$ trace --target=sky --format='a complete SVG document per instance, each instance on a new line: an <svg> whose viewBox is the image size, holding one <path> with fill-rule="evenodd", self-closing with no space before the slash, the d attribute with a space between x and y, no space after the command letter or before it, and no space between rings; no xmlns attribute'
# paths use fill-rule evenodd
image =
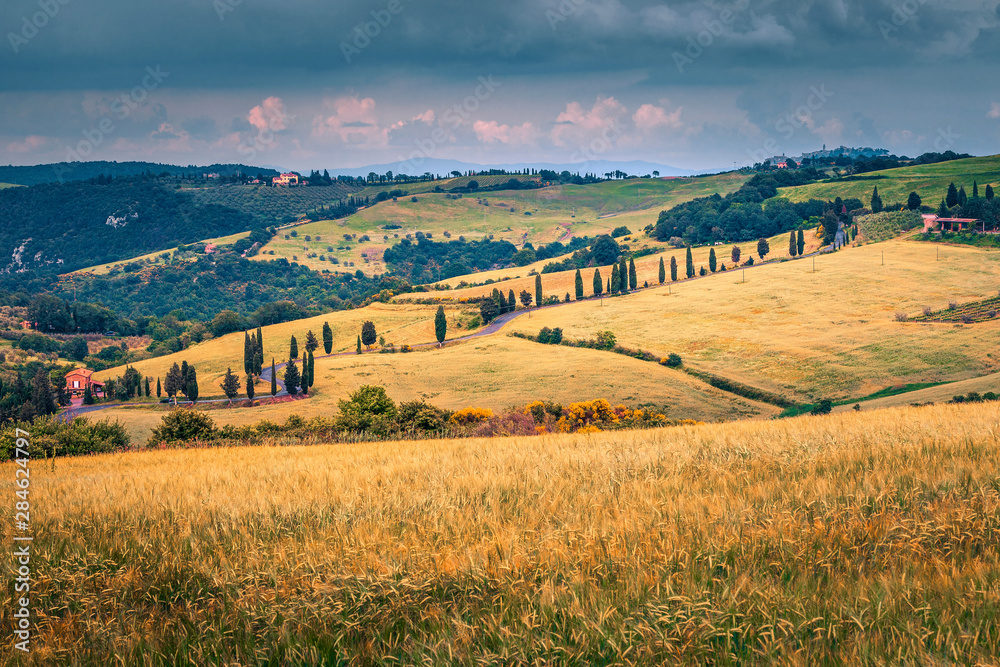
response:
<svg viewBox="0 0 1000 667"><path fill-rule="evenodd" d="M257 0L5 0L0 7L0 164L35 164L71 160L141 160L177 164L241 163L304 170L400 162L400 172L416 174L427 157L482 164L643 160L686 169L718 169L840 145L881 147L901 156L948 150L983 155L1000 154L1000 0L703 0L696 2L650 2L642 0L509 0L487 3L452 0L285 0L276 3Z"/></svg>

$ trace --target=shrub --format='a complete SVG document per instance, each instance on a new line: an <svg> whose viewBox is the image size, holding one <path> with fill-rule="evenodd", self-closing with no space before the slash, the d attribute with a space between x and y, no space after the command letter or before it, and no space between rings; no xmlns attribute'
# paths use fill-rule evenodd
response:
<svg viewBox="0 0 1000 667"><path fill-rule="evenodd" d="M510 411L489 419L479 425L471 432L474 437L502 437L535 435L537 431L534 418L527 413Z"/></svg>
<svg viewBox="0 0 1000 667"><path fill-rule="evenodd" d="M216 431L214 423L210 416L203 412L191 409L175 409L164 416L160 425L152 431L149 442L150 447L163 443L180 442L198 439L210 439L214 436Z"/></svg>
<svg viewBox="0 0 1000 667"><path fill-rule="evenodd" d="M595 344L595 348L608 350L613 349L616 345L617 340L615 334L610 331L602 331L597 333Z"/></svg>
<svg viewBox="0 0 1000 667"><path fill-rule="evenodd" d="M894 317L897 322L904 322L908 321L909 317L907 313L903 312L897 312Z"/></svg>
<svg viewBox="0 0 1000 667"><path fill-rule="evenodd" d="M121 423L104 420L92 423L87 418L78 418L68 423L62 423L52 416L36 418L32 423L10 422L0 430L0 460L8 460L14 457L16 440L15 429L31 432L29 455L38 458L53 456L70 456L119 451L127 449L130 443L127 432Z"/></svg>
<svg viewBox="0 0 1000 667"><path fill-rule="evenodd" d="M660 360L660 364L672 368L676 368L682 366L682 360L680 356L675 353L671 353L667 357Z"/></svg>
<svg viewBox="0 0 1000 667"><path fill-rule="evenodd" d="M973 323L973 317L968 314L964 314L960 316L960 318L961 322L965 324L969 324Z"/></svg>
<svg viewBox="0 0 1000 667"><path fill-rule="evenodd" d="M412 401L400 404L398 412L398 423L401 430L437 431L442 429L450 415L444 410L423 401Z"/></svg>
<svg viewBox="0 0 1000 667"><path fill-rule="evenodd" d="M951 310L955 310L958 306L958 302L953 300L948 302L948 309Z"/></svg>
<svg viewBox="0 0 1000 667"><path fill-rule="evenodd" d="M488 409L470 407L462 409L454 413L449 419L449 423L458 426L471 426L483 423L494 417L494 413Z"/></svg>
<svg viewBox="0 0 1000 667"><path fill-rule="evenodd" d="M830 399L823 399L811 408L810 414L815 415L824 415L832 413L833 404Z"/></svg>
<svg viewBox="0 0 1000 667"><path fill-rule="evenodd" d="M543 327L536 338L537 342L544 344L548 344L552 333L552 330L548 327Z"/></svg>
<svg viewBox="0 0 1000 667"><path fill-rule="evenodd" d="M932 315L933 311L931 307L927 306L923 308L923 315L928 317Z"/></svg>
<svg viewBox="0 0 1000 667"><path fill-rule="evenodd" d="M385 434L391 431L397 414L396 406L392 399L388 396L384 387L368 385L364 385L350 395L347 400L342 399L338 402L339 414L336 419L336 425L339 430L351 432L369 432L381 434Z"/></svg>

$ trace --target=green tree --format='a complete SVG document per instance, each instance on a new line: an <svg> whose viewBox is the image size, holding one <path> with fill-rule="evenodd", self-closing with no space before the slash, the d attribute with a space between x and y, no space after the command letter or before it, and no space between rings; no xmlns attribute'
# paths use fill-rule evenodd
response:
<svg viewBox="0 0 1000 667"><path fill-rule="evenodd" d="M758 240L757 249L758 256L763 260L770 251L769 243L767 239L762 237Z"/></svg>
<svg viewBox="0 0 1000 667"><path fill-rule="evenodd" d="M175 398L178 393L181 392L183 384L183 377L181 367L175 362L167 373L165 381L165 392L169 398Z"/></svg>
<svg viewBox="0 0 1000 667"><path fill-rule="evenodd" d="M255 385L254 376L250 375L247 375L245 383L245 389L248 400L252 403L255 395Z"/></svg>
<svg viewBox="0 0 1000 667"><path fill-rule="evenodd" d="M341 399L338 403L339 413L335 422L338 430L348 432L367 432L379 434L386 434L394 430L397 413L396 405L388 395L383 387L364 385L351 394L347 400Z"/></svg>
<svg viewBox="0 0 1000 667"><path fill-rule="evenodd" d="M316 337L310 329L307 333L305 348L306 352L312 352L319 348L319 343Z"/></svg>
<svg viewBox="0 0 1000 667"><path fill-rule="evenodd" d="M797 254L797 250L796 235L795 231L791 231L789 239L789 247L788 252L791 257L795 257Z"/></svg>
<svg viewBox="0 0 1000 667"><path fill-rule="evenodd" d="M314 353L311 351L307 353L308 374L307 379L307 384L310 389L314 386L315 374L315 364Z"/></svg>
<svg viewBox="0 0 1000 667"><path fill-rule="evenodd" d="M237 376L233 373L230 366L227 371L220 386L224 393L231 403L234 398L238 395L240 388ZM248 377L251 375L249 372Z"/></svg>
<svg viewBox="0 0 1000 667"><path fill-rule="evenodd" d="M38 416L50 415L55 413L57 409L55 401L53 397L53 389L48 371L41 367L36 373L33 379L32 384L31 404L34 414Z"/></svg>
<svg viewBox="0 0 1000 667"><path fill-rule="evenodd" d="M186 396L192 402L197 402L199 394L199 388L195 366L189 366L188 379L186 385L187 389Z"/></svg>
<svg viewBox="0 0 1000 667"><path fill-rule="evenodd" d="M804 232L801 228L797 233L797 252L798 256L802 256L804 254L805 244Z"/></svg>
<svg viewBox="0 0 1000 667"><path fill-rule="evenodd" d="M159 377L157 377L156 392L157 399L158 397L159 399L162 395L162 391L161 382Z"/></svg>
<svg viewBox="0 0 1000 667"><path fill-rule="evenodd" d="M367 321L363 323L361 335L361 342L370 350L372 346L376 343L377 337L376 329L374 323L370 321Z"/></svg>
<svg viewBox="0 0 1000 667"><path fill-rule="evenodd" d="M278 391L276 375L276 367L275 362L273 357L272 359L270 379L270 392L273 397L277 395Z"/></svg>
<svg viewBox="0 0 1000 667"><path fill-rule="evenodd" d="M333 337L333 332L328 322L324 322L322 332L324 349L326 354L328 355L332 353Z"/></svg>
<svg viewBox="0 0 1000 667"><path fill-rule="evenodd" d="M950 212L945 200L943 199L940 204L938 209L937 214L939 218L946 218L950 217Z"/></svg>
<svg viewBox="0 0 1000 667"><path fill-rule="evenodd" d="M287 363L285 369L283 379L286 391L291 395L296 395L301 382L301 376L297 366L295 358L290 358Z"/></svg>
<svg viewBox="0 0 1000 667"><path fill-rule="evenodd" d="M883 203L882 199L879 194L877 186L875 186L870 200L870 207L873 213L878 213L883 211Z"/></svg>
<svg viewBox="0 0 1000 667"><path fill-rule="evenodd" d="M87 341L81 336L75 336L70 342L68 346L68 354L69 358L75 361L83 361L89 353Z"/></svg>
<svg viewBox="0 0 1000 667"><path fill-rule="evenodd" d="M975 199L979 198L978 181L974 180L973 190L972 194L972 198Z"/></svg>
<svg viewBox="0 0 1000 667"><path fill-rule="evenodd" d="M709 270L713 273L717 272L718 264L716 253L714 248L711 248L709 258Z"/></svg>
<svg viewBox="0 0 1000 667"><path fill-rule="evenodd" d="M620 290L623 294L627 294L629 290L629 281L628 266L624 256L620 258L619 267Z"/></svg>
<svg viewBox="0 0 1000 667"><path fill-rule="evenodd" d="M480 315L485 325L488 324L493 320L497 318L501 313L496 301L491 298L484 298L480 303Z"/></svg>
<svg viewBox="0 0 1000 667"><path fill-rule="evenodd" d="M249 374L253 373L255 354L249 333L245 331L244 350L244 357L243 361L244 365L244 373Z"/></svg>
<svg viewBox="0 0 1000 667"><path fill-rule="evenodd" d="M922 205L922 200L919 194L914 191L909 194L907 206L909 210L914 211L919 210Z"/></svg>
<svg viewBox="0 0 1000 667"><path fill-rule="evenodd" d="M435 334L440 347L446 338L447 330L447 321L445 312L443 306L439 306L435 318Z"/></svg>
<svg viewBox="0 0 1000 667"><path fill-rule="evenodd" d="M689 279L695 276L695 271L692 252L692 248L688 245L686 253L686 275Z"/></svg>
<svg viewBox="0 0 1000 667"><path fill-rule="evenodd" d="M949 209L953 208L958 205L959 201L959 196L958 191L953 181L948 188L947 195L945 200L948 208Z"/></svg>
<svg viewBox="0 0 1000 667"><path fill-rule="evenodd" d="M508 308L509 312L515 312L517 309L517 300L515 296L514 292L511 288L508 293Z"/></svg>
<svg viewBox="0 0 1000 667"><path fill-rule="evenodd" d="M537 306L543 305L543 296L541 275L536 273L535 280L535 302Z"/></svg>
<svg viewBox="0 0 1000 667"><path fill-rule="evenodd" d="M968 198L963 186L959 189L958 196L958 205L962 207L966 206Z"/></svg>
<svg viewBox="0 0 1000 667"><path fill-rule="evenodd" d="M595 268L592 287L594 295L599 296L603 294L604 288L604 283L602 277L600 273L599 268Z"/></svg>
<svg viewBox="0 0 1000 667"><path fill-rule="evenodd" d="M670 273L672 282L676 282L678 279L678 264L676 258L672 256L670 262Z"/></svg>
<svg viewBox="0 0 1000 667"><path fill-rule="evenodd" d="M144 387L144 393L147 398L151 396L151 385L150 378L146 376Z"/></svg>
<svg viewBox="0 0 1000 667"><path fill-rule="evenodd" d="M734 245L731 252L731 260L734 265L738 266L741 256L741 249L737 246Z"/></svg>
<svg viewBox="0 0 1000 667"><path fill-rule="evenodd" d="M991 184L987 184L985 192L985 198L988 200L993 200L995 195Z"/></svg>
<svg viewBox="0 0 1000 667"><path fill-rule="evenodd" d="M663 257L661 256L659 262L658 275L658 279L660 286L666 282L666 278L665 265Z"/></svg>
<svg viewBox="0 0 1000 667"><path fill-rule="evenodd" d="M581 271L578 267L575 274L575 296L578 301L584 299L584 287L582 275Z"/></svg>
<svg viewBox="0 0 1000 667"><path fill-rule="evenodd" d="M257 346L260 352L261 367L263 363L263 345L262 330L261 326L258 326L256 334L256 338Z"/></svg>
<svg viewBox="0 0 1000 667"><path fill-rule="evenodd" d="M637 274L636 267L634 262L634 258L630 258L629 263L629 285L631 290L636 290L638 286L637 279Z"/></svg>
<svg viewBox="0 0 1000 667"><path fill-rule="evenodd" d="M358 335L357 340L356 353L361 355L362 351L362 344L360 335Z"/></svg>
<svg viewBox="0 0 1000 667"><path fill-rule="evenodd" d="M612 272L610 282L611 283L609 293L612 294L616 294L620 293L621 289L620 273L618 263L612 265Z"/></svg>
<svg viewBox="0 0 1000 667"><path fill-rule="evenodd" d="M296 339L293 334L290 341L290 349L289 356L294 359L298 357L298 344Z"/></svg>
<svg viewBox="0 0 1000 667"><path fill-rule="evenodd" d="M168 412L161 421L161 425L153 429L150 439L150 443L155 444L166 442L177 442L190 441L198 439L209 439L214 435L215 425L211 417L202 411L191 409L179 409Z"/></svg>
<svg viewBox="0 0 1000 667"><path fill-rule="evenodd" d="M83 397L83 405L93 405L95 402L91 387L88 383L85 387Z"/></svg>

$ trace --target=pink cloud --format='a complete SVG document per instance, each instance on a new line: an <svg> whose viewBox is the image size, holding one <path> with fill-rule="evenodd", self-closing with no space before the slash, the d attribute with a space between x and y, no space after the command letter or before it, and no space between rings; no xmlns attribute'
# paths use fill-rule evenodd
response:
<svg viewBox="0 0 1000 667"><path fill-rule="evenodd" d="M49 143L49 138L37 135L29 135L19 142L14 142L9 144L4 148L5 152L16 153L22 154L35 152L44 147Z"/></svg>
<svg viewBox="0 0 1000 667"><path fill-rule="evenodd" d="M473 125L473 129L479 141L489 144L495 143L512 144L528 144L532 145L536 143L540 133L532 123L528 122L513 127L506 124L501 124L496 121L476 121Z"/></svg>
<svg viewBox="0 0 1000 667"><path fill-rule="evenodd" d="M1000 119L1000 103L993 102L990 110L987 117L994 119Z"/></svg>
<svg viewBox="0 0 1000 667"><path fill-rule="evenodd" d="M290 117L286 114L283 101L278 97L273 96L265 99L262 104L254 107L247 116L247 120L261 133L268 130L275 132L287 129Z"/></svg>
<svg viewBox="0 0 1000 667"><path fill-rule="evenodd" d="M635 113L632 118L635 125L638 129L647 132L662 128L673 129L680 129L683 125L681 118L683 108L680 107L673 111L668 113L665 108L656 106L651 104L643 104Z"/></svg>
<svg viewBox="0 0 1000 667"><path fill-rule="evenodd" d="M550 134L552 142L557 146L581 145L605 131L618 127L620 117L627 113L627 108L614 98L598 98L595 104L589 111L584 109L577 101L567 104L566 110L557 116L555 125Z"/></svg>
<svg viewBox="0 0 1000 667"><path fill-rule="evenodd" d="M360 98L353 96L324 101L325 113L314 118L312 136L317 139L335 139L343 143L357 146L378 147L386 145L389 129L380 126L376 113L376 102L371 98Z"/></svg>

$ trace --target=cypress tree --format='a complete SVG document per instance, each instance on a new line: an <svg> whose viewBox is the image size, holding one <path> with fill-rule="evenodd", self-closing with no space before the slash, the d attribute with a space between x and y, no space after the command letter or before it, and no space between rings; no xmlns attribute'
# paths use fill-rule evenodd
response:
<svg viewBox="0 0 1000 667"><path fill-rule="evenodd" d="M991 184L987 184L985 192L985 197L988 201L994 199L994 191Z"/></svg>
<svg viewBox="0 0 1000 667"><path fill-rule="evenodd" d="M958 206L965 207L967 203L967 195L963 185L959 190L958 195Z"/></svg>
<svg viewBox="0 0 1000 667"><path fill-rule="evenodd" d="M182 363L180 373L180 382L178 386L179 391L187 396L187 390L190 368L185 359Z"/></svg>
<svg viewBox="0 0 1000 667"><path fill-rule="evenodd" d="M517 309L517 301L513 290L511 289L508 294L508 310L511 312L515 312Z"/></svg>
<svg viewBox="0 0 1000 667"><path fill-rule="evenodd" d="M939 218L946 218L950 217L950 212L945 200L943 199L940 204L937 214Z"/></svg>
<svg viewBox="0 0 1000 667"><path fill-rule="evenodd" d="M357 342L356 353L361 355L362 351L362 347L361 338L359 334L357 338Z"/></svg>
<svg viewBox="0 0 1000 667"><path fill-rule="evenodd" d="M228 368L220 387L230 402L236 397L239 391L239 382L237 376L233 374L231 368Z"/></svg>
<svg viewBox="0 0 1000 667"><path fill-rule="evenodd" d="M150 397L151 395L151 385L150 378L146 376L145 380L145 384L144 388L145 392L145 397Z"/></svg>
<svg viewBox="0 0 1000 667"><path fill-rule="evenodd" d="M802 256L804 253L805 245L804 232L800 229L797 233L797 252L798 256Z"/></svg>
<svg viewBox="0 0 1000 667"><path fill-rule="evenodd" d="M314 386L315 372L315 364L314 355L311 350L308 354L308 385L310 388Z"/></svg>
<svg viewBox="0 0 1000 667"><path fill-rule="evenodd" d="M612 272L610 280L610 285L609 294L616 294L620 292L620 274L618 265L617 263L612 265Z"/></svg>
<svg viewBox="0 0 1000 667"><path fill-rule="evenodd" d="M689 279L695 276L695 271L693 259L692 250L689 245L686 252L686 274Z"/></svg>
<svg viewBox="0 0 1000 667"><path fill-rule="evenodd" d="M671 281L675 283L678 279L678 264L676 258L672 256L670 261L670 265Z"/></svg>
<svg viewBox="0 0 1000 667"><path fill-rule="evenodd" d="M447 322L445 312L443 306L439 306L435 318L435 333L439 346L443 343L446 337L447 329Z"/></svg>
<svg viewBox="0 0 1000 667"><path fill-rule="evenodd" d="M319 343L316 337L310 329L307 333L305 348L306 352L312 352L319 348Z"/></svg>
<svg viewBox="0 0 1000 667"><path fill-rule="evenodd" d="M914 191L910 193L908 199L907 208L912 211L920 210L922 204L922 200L918 193Z"/></svg>
<svg viewBox="0 0 1000 667"><path fill-rule="evenodd" d="M658 276L658 280L660 285L664 284L666 280L665 266L663 257L661 255L659 263Z"/></svg>
<svg viewBox="0 0 1000 667"><path fill-rule="evenodd" d="M293 334L290 341L290 358L294 359L298 357L298 347L297 340Z"/></svg>
<svg viewBox="0 0 1000 667"><path fill-rule="evenodd" d="M255 390L254 377L249 374L246 378L246 386L245 384L247 398L252 402L254 398L255 394Z"/></svg>
<svg viewBox="0 0 1000 667"><path fill-rule="evenodd" d="M632 291L636 290L638 286L637 281L637 274L635 265L634 258L630 258L629 263L629 286Z"/></svg>
<svg viewBox="0 0 1000 667"><path fill-rule="evenodd" d="M301 381L301 377L297 367L295 358L290 358L286 365L283 378L286 390L289 394L295 396L298 392L298 388Z"/></svg>
<svg viewBox="0 0 1000 667"><path fill-rule="evenodd" d="M619 265L619 270L620 286L622 294L627 294L629 290L628 269L626 260L623 255L620 260Z"/></svg>
<svg viewBox="0 0 1000 667"><path fill-rule="evenodd" d="M878 192L877 186L875 186L871 197L871 209L873 213L878 213L883 211L883 202Z"/></svg>
<svg viewBox="0 0 1000 667"><path fill-rule="evenodd" d="M95 402L91 388L90 384L86 384L83 397L83 405L93 405Z"/></svg>
<svg viewBox="0 0 1000 667"><path fill-rule="evenodd" d="M324 322L322 333L325 353L328 355L332 353L333 335L332 330L328 322Z"/></svg>
<svg viewBox="0 0 1000 667"><path fill-rule="evenodd" d="M535 280L535 297L536 307L540 307L543 303L543 297L541 275L536 273Z"/></svg>
<svg viewBox="0 0 1000 667"><path fill-rule="evenodd" d="M156 391L156 395L159 399L162 395L162 389L160 379L158 376L157 380Z"/></svg>
<svg viewBox="0 0 1000 667"><path fill-rule="evenodd" d="M945 201L948 209L950 209L959 204L959 196L958 191L954 183L950 183Z"/></svg>
<svg viewBox="0 0 1000 667"><path fill-rule="evenodd" d="M973 199L979 198L978 183L975 179L974 182L972 196Z"/></svg>
<svg viewBox="0 0 1000 667"><path fill-rule="evenodd" d="M795 257L797 254L797 250L796 235L795 231L790 232L789 244L789 248L788 252L791 257Z"/></svg>
<svg viewBox="0 0 1000 667"><path fill-rule="evenodd" d="M271 371L270 382L271 380L271 385L270 389L272 397L276 396L278 392L276 376L276 368L275 363L272 357Z"/></svg>
<svg viewBox="0 0 1000 667"><path fill-rule="evenodd" d="M194 366L189 366L186 397L192 402L197 402L199 394L199 389L196 371Z"/></svg>
<svg viewBox="0 0 1000 667"><path fill-rule="evenodd" d="M718 267L717 262L717 258L716 253L714 248L711 248L709 258L709 268L712 273L716 272Z"/></svg>
<svg viewBox="0 0 1000 667"><path fill-rule="evenodd" d="M254 354L250 336L248 332L245 332L244 349L244 373L249 374L253 372L253 364Z"/></svg>
<svg viewBox="0 0 1000 667"><path fill-rule="evenodd" d="M594 295L602 295L604 290L604 282L602 278L600 273L599 268L595 268L595 271L593 279L593 291Z"/></svg>
<svg viewBox="0 0 1000 667"><path fill-rule="evenodd" d="M575 275L575 292L576 300L582 300L584 297L584 288L583 283L582 274L579 268L578 268Z"/></svg>

